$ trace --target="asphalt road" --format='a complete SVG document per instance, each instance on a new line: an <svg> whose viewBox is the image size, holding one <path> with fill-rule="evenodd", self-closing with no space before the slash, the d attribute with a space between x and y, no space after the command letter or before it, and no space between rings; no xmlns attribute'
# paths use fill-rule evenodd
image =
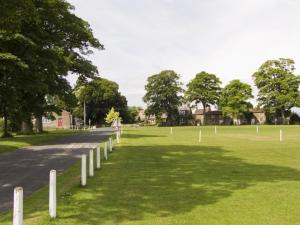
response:
<svg viewBox="0 0 300 225"><path fill-rule="evenodd" d="M23 187L25 198L38 189L48 184L49 178L49 171L53 169L57 170L57 173L61 173L73 164L80 159L82 153L96 147L101 142L106 141L111 134L111 128L107 128L105 129L98 129L90 132L86 132L64 137L43 145L33 146L27 147L17 151L0 154L0 213L13 208L13 189L18 186Z"/></svg>

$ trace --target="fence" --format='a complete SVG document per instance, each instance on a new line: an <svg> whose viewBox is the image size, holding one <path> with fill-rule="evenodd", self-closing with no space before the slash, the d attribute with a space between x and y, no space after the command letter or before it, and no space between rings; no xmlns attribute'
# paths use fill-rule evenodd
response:
<svg viewBox="0 0 300 225"><path fill-rule="evenodd" d="M14 190L14 194L13 217L13 225L23 225L23 187L15 187ZM57 187L56 179L57 173L56 175L56 170L51 170L49 177L49 217L55 219L57 214L57 195L56 191ZM87 155L82 153L81 160L81 178L80 183L82 187L86 186L87 182ZM94 177L94 149L89 150L89 177ZM100 143L96 149L96 169L100 169L101 165L101 156ZM103 152L105 160L108 160L107 151L107 140L104 144ZM113 150L113 139L111 135L108 142L109 144L109 151L112 152ZM117 130L116 135L116 139L117 143L120 143L121 132Z"/></svg>

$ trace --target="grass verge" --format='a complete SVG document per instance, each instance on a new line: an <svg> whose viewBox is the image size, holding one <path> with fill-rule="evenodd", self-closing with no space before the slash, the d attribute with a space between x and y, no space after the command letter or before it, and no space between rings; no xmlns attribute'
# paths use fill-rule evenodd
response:
<svg viewBox="0 0 300 225"><path fill-rule="evenodd" d="M25 212L25 224L36 225L111 225L115 224L126 225L196 225L200 224L211 225L269 225L295 225L300 224L300 157L300 126L261 126L257 135L255 127L249 126L241 127L219 127L215 135L213 127L202 127L202 143L198 142L199 127L174 127L172 136L169 128L128 128L122 138L122 142L109 156L109 160L102 163L102 168L95 172L95 176L88 179L87 187L83 188L79 186L80 165L78 163L58 178L58 219L50 220L48 216L48 192L46 187L37 192L26 200L24 204ZM11 213L1 216L0 223L4 225L11 224ZM279 128L283 130L284 138L283 142L279 142Z"/></svg>

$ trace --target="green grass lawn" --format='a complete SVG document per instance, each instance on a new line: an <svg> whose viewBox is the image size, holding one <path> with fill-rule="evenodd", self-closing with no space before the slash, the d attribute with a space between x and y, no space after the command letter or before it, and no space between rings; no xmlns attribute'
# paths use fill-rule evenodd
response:
<svg viewBox="0 0 300 225"><path fill-rule="evenodd" d="M200 225L295 225L300 223L300 126L262 126L257 135L255 126L242 126L240 127L218 127L218 132L214 135L214 127L202 127L202 143L198 142L199 127L174 127L172 136L169 128L128 128L122 136L122 142L109 157L108 161L102 163L102 169L95 172L95 177L88 179L88 184L86 188L79 187L80 173L80 164L76 165L58 178L58 219L50 220L48 216L48 192L47 187L42 189L26 200L24 204L25 214L25 225L110 225L114 224L127 225ZM1 215L0 224L7 225L11 224L11 213ZM279 142L279 128L283 130L284 142Z"/></svg>
<svg viewBox="0 0 300 225"><path fill-rule="evenodd" d="M13 151L18 149L24 147L37 144L44 142L53 140L67 135L74 134L74 132L78 132L76 130L64 129L57 130L51 129L53 130L46 130L46 132L41 134L23 135L16 135L12 138L0 138L0 154L6 152Z"/></svg>

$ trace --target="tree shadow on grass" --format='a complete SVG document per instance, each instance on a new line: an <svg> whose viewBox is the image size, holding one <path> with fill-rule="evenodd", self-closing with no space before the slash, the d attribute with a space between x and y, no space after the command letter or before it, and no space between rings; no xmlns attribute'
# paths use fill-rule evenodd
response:
<svg viewBox="0 0 300 225"><path fill-rule="evenodd" d="M198 206L213 204L232 195L235 191L245 189L260 182L300 181L300 171L291 168L278 166L253 164L246 162L239 158L226 155L227 151L219 147L195 146L176 146L123 146L111 155L111 160L103 164L103 170L96 172L96 177L89 179L87 188L75 188L71 191L72 195L68 198L60 199L61 209L58 213L58 224L65 224L71 220L74 224L106 224L110 222L114 224L124 221L142 220L146 214L152 214L156 217L162 217L189 212Z"/></svg>
<svg viewBox="0 0 300 225"><path fill-rule="evenodd" d="M139 138L150 138L167 137L167 135L155 135L143 134L129 133L125 133L127 134L123 134L122 137L123 138L129 138L131 139L136 138L134 139Z"/></svg>

